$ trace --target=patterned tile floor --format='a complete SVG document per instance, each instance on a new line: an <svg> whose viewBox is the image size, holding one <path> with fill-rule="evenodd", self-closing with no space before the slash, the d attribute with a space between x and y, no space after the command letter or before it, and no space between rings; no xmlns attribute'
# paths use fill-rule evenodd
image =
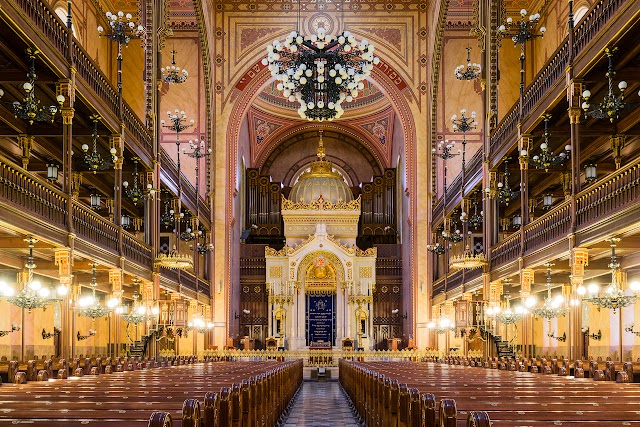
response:
<svg viewBox="0 0 640 427"><path fill-rule="evenodd" d="M310 427L360 427L357 421L354 417L349 407L347 399L341 390L338 382L334 381L326 382L305 382L295 399L294 405L283 425L285 427L301 426Z"/></svg>

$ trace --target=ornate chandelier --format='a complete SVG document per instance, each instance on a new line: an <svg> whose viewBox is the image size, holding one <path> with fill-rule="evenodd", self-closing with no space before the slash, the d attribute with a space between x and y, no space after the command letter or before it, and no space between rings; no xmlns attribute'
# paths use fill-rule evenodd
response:
<svg viewBox="0 0 640 427"><path fill-rule="evenodd" d="M175 222L175 212L172 208L171 210L170 207L171 202L168 198L164 203L164 211L160 219L161 224L166 227L171 227Z"/></svg>
<svg viewBox="0 0 640 427"><path fill-rule="evenodd" d="M193 322L188 322L187 326L187 330L196 329L197 332L201 333L205 333L209 331L213 328L214 324L211 322L205 322L203 318L199 317L198 317L193 320Z"/></svg>
<svg viewBox="0 0 640 427"><path fill-rule="evenodd" d="M551 117L550 113L543 115L544 121L544 139L540 146L541 152L539 155L537 154L531 157L530 162L533 166L539 169L544 169L547 173L550 167L562 166L569 157L571 152L571 145L565 145L565 151L555 154L549 149L549 138L550 134L548 128L548 123ZM523 150L522 155L526 156L528 154L526 150Z"/></svg>
<svg viewBox="0 0 640 427"><path fill-rule="evenodd" d="M379 58L373 56L374 46L364 39L360 42L347 30L335 37L326 33L324 28L319 28L317 35L304 36L295 31L291 32L282 43L278 40L267 46L267 57L262 60L262 65L268 65L268 69L278 82L276 88L291 102L299 101L298 113L302 119L322 121L338 118L344 113L341 103L354 100L363 88L365 78L370 75L374 65L379 63Z"/></svg>
<svg viewBox="0 0 640 427"><path fill-rule="evenodd" d="M439 319L432 321L427 324L427 328L433 330L437 334L443 334L455 330L455 326L448 318L440 317Z"/></svg>
<svg viewBox="0 0 640 427"><path fill-rule="evenodd" d="M465 249L462 254L451 257L450 266L453 269L470 269L481 268L488 264L485 255L482 253L474 253L467 244Z"/></svg>
<svg viewBox="0 0 640 427"><path fill-rule="evenodd" d="M514 324L522 319L527 312L527 311L523 306L519 305L512 309L510 306L510 297L508 291L505 296L506 302L506 307L503 311L498 307L493 308L496 321L507 325Z"/></svg>
<svg viewBox="0 0 640 427"><path fill-rule="evenodd" d="M56 96L57 105L44 106L35 94L35 83L37 79L35 68L35 59L38 51L28 47L26 51L30 66L27 75L28 81L23 84L22 88L26 94L22 101L23 102L15 101L12 103L7 103L13 110L16 118L28 121L31 126L36 121L48 121L53 122L60 108L63 104L65 100L64 96L60 94ZM4 91L0 88L0 98L4 95Z"/></svg>
<svg viewBox="0 0 640 427"><path fill-rule="evenodd" d="M616 47L605 49L605 55L608 59L608 64L606 76L608 81L608 91L600 103L592 107L589 101L591 97L591 92L586 89L581 93L584 100L582 104L582 108L585 112L585 116L600 119L608 118L612 123L623 113L628 109L628 105L624 101L624 92L627 87L627 82L623 80L618 83L618 88L620 91L620 95L615 94L613 88L613 78L615 74L613 63L613 55L619 49Z"/></svg>
<svg viewBox="0 0 640 427"><path fill-rule="evenodd" d="M137 290L133 294L134 303L130 312L126 314L122 314L122 318L128 323L136 325L146 322L155 318L159 313L159 308L156 306L150 309L146 306L139 303L138 300L140 296ZM138 284L139 280L134 278L134 284Z"/></svg>
<svg viewBox="0 0 640 427"><path fill-rule="evenodd" d="M113 298L107 302L108 306L107 307L103 307L96 295L97 284L96 271L97 264L92 262L92 279L90 285L92 289L92 295L88 296L82 297L77 301L77 306L73 308L80 316L89 317L93 319L104 317L116 309L119 304L119 300L117 298Z"/></svg>
<svg viewBox="0 0 640 427"><path fill-rule="evenodd" d="M124 191L128 198L130 198L135 206L141 200L145 199L149 193L145 193L141 187L139 186L140 178L139 179L138 164L139 158L133 158L134 165L133 178L133 186L130 187L128 181L124 181L122 184L124 188ZM152 184L148 184L148 189L152 188Z"/></svg>
<svg viewBox="0 0 640 427"><path fill-rule="evenodd" d="M478 212L478 207L479 201L478 203L477 197L474 197L473 203L474 207L474 214L470 216L468 220L468 224L474 228L474 230L476 230L483 225L483 213L482 211Z"/></svg>
<svg viewBox="0 0 640 427"><path fill-rule="evenodd" d="M566 315L569 309L564 303L564 299L561 294L554 298L551 297L551 269L552 263L549 262L545 264L547 268L547 297L541 307L532 309L532 311L535 315L549 320Z"/></svg>
<svg viewBox="0 0 640 427"><path fill-rule="evenodd" d="M104 170L112 166L113 164L104 158L102 156L97 150L98 138L98 123L101 118L102 117L96 114L89 117L93 121L92 142L92 149L90 153L88 144L84 144L80 147L85 154L82 162L87 168L95 174L98 170ZM117 160L116 151L115 147L111 147L110 153L114 162Z"/></svg>
<svg viewBox="0 0 640 427"><path fill-rule="evenodd" d="M509 159L507 157L504 162L505 164L505 171L503 175L503 181L497 183L497 196L500 203L504 205L507 205L518 197L519 193L520 192L511 190L509 182L509 178L510 174L508 168L508 163Z"/></svg>
<svg viewBox="0 0 640 427"><path fill-rule="evenodd" d="M450 230L444 229L441 234L444 239L452 243L458 243L463 240L463 236L461 231L458 226L456 218L458 212L454 210L452 213L450 229L454 230L452 233Z"/></svg>
<svg viewBox="0 0 640 427"><path fill-rule="evenodd" d="M186 69L181 69L176 66L175 57L176 50L171 50L172 57L172 61L170 66L165 67L161 68L161 73L163 81L169 84L173 83L177 84L184 83L188 77L188 73Z"/></svg>
<svg viewBox="0 0 640 427"><path fill-rule="evenodd" d="M27 310L30 314L33 309L46 307L50 304L62 300L56 296L66 295L67 288L61 285L57 288L56 295L52 295L51 289L42 286L41 282L33 277L33 271L36 267L33 255L33 249L37 239L30 237L24 240L29 243L29 255L28 260L25 266L28 270L28 276L23 288L20 292L16 293L15 289L3 282L0 282L0 296L4 297L12 304Z"/></svg>
<svg viewBox="0 0 640 427"><path fill-rule="evenodd" d="M635 303L638 297L635 293L640 290L640 284L633 282L630 287L632 292L631 296L623 291L619 282L619 273L620 265L616 258L615 249L617 243L621 240L615 237L610 239L611 253L611 263L608 265L611 270L611 283L601 292L602 289L596 284L591 284L586 288L583 286L578 287L577 291L579 295L585 295L588 291L589 297L583 297L583 301L589 302L601 308L612 309L615 314L617 309L629 306Z"/></svg>
<svg viewBox="0 0 640 427"><path fill-rule="evenodd" d="M164 253L159 254L156 258L156 262L162 267L170 269L187 269L193 267L193 257L188 254L180 254L177 250L175 244L169 253L166 254Z"/></svg>
<svg viewBox="0 0 640 427"><path fill-rule="evenodd" d="M479 77L481 70L480 64L475 63L471 63L470 55L471 47L467 47L467 64L465 65L463 64L458 66L454 71L454 73L457 79L462 80L470 81L475 79Z"/></svg>

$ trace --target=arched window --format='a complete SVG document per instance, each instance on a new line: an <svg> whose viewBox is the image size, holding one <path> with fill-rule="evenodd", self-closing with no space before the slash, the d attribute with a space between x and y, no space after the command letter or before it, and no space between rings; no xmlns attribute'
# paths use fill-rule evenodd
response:
<svg viewBox="0 0 640 427"><path fill-rule="evenodd" d="M574 15L574 21L576 24L583 19L589 9L589 8L588 4L582 4L575 10Z"/></svg>
<svg viewBox="0 0 640 427"><path fill-rule="evenodd" d="M67 20L67 6L62 4L57 7L56 6L55 12L56 14L60 19L66 26ZM75 38L78 39L78 34L75 25L72 25L72 32Z"/></svg>

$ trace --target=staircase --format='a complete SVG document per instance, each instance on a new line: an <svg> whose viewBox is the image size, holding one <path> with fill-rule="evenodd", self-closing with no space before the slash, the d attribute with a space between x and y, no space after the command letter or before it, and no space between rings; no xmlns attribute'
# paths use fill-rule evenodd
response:
<svg viewBox="0 0 640 427"><path fill-rule="evenodd" d="M156 330L150 330L148 335L142 335L140 340L137 340L130 344L128 351L128 357L144 357L150 339L156 332Z"/></svg>
<svg viewBox="0 0 640 427"><path fill-rule="evenodd" d="M503 341L500 336L493 335L494 342L495 342L498 354L498 357L506 357L515 358L515 354L513 346L509 345L509 341Z"/></svg>

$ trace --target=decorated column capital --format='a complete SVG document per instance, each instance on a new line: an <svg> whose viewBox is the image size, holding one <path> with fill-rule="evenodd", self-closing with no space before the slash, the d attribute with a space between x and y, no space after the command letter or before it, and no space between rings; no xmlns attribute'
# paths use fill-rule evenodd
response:
<svg viewBox="0 0 640 427"><path fill-rule="evenodd" d="M534 281L534 270L530 268L525 268L520 271L520 275L521 289L520 293L522 298L528 297L531 292L531 286Z"/></svg>
<svg viewBox="0 0 640 427"><path fill-rule="evenodd" d="M22 134L18 135L18 144L22 151L22 167L27 170L31 155L31 150L35 139L33 136Z"/></svg>
<svg viewBox="0 0 640 427"><path fill-rule="evenodd" d="M119 134L111 134L109 140L110 148L115 148L116 152L117 159L114 163L114 169L118 170L122 170L123 160L124 162L123 153L123 137Z"/></svg>
<svg viewBox="0 0 640 427"><path fill-rule="evenodd" d="M68 287L71 285L72 278L71 259L71 248L61 248L55 250L54 257L54 264L58 266L59 270L59 281L61 285Z"/></svg>
<svg viewBox="0 0 640 427"><path fill-rule="evenodd" d="M109 272L109 282L111 285L112 293L114 298L123 298L123 288L122 290L123 282L123 272L119 269L110 269Z"/></svg>
<svg viewBox="0 0 640 427"><path fill-rule="evenodd" d="M571 271L572 277L584 277L585 271L585 267L588 266L588 257L589 253L587 248L573 248L572 273Z"/></svg>
<svg viewBox="0 0 640 427"><path fill-rule="evenodd" d="M63 120L63 124L66 125L72 125L74 116L76 111L72 108L68 107L64 107L61 109L61 113Z"/></svg>
<svg viewBox="0 0 640 427"><path fill-rule="evenodd" d="M580 122L580 118L582 114L582 109L578 107L569 107L567 111L570 120L570 124L579 124Z"/></svg>
<svg viewBox="0 0 640 427"><path fill-rule="evenodd" d="M613 154L614 160L616 165L616 169L619 169L621 166L621 162L622 158L621 151L625 144L626 135L622 134L616 134L610 136L609 140Z"/></svg>
<svg viewBox="0 0 640 427"><path fill-rule="evenodd" d="M73 105L75 98L75 86L70 79L60 79L56 84L56 95L62 95L65 97L65 101L64 105L66 106Z"/></svg>

